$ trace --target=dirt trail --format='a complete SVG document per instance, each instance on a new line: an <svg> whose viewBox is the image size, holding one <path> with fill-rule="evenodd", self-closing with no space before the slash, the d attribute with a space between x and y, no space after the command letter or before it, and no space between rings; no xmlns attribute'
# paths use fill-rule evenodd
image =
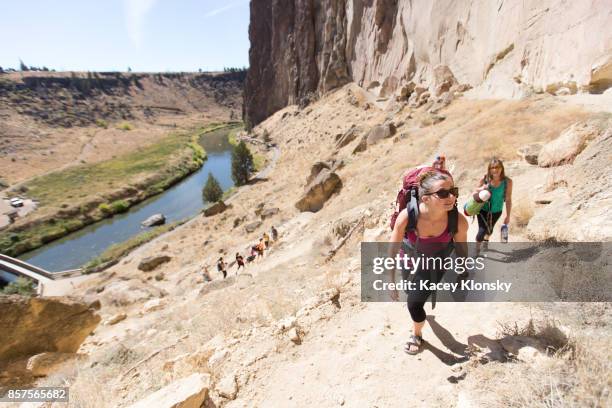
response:
<svg viewBox="0 0 612 408"><path fill-rule="evenodd" d="M457 382L453 377L461 377L456 368L459 364L467 361L467 345L472 341L495 337L498 322L516 317L522 310L520 306L512 304L467 304L439 303L432 313L428 303L428 322L423 333L426 344L423 352L415 356L404 354L403 346L410 332L410 319L404 304L375 304L371 303L345 307L332 318L314 327L307 335L302 345L296 346L292 352L274 355L256 372L257 377L239 392L240 399L229 403L228 407L253 406L364 406L371 407L410 406L431 406L455 399L452 381Z"/></svg>
<svg viewBox="0 0 612 408"><path fill-rule="evenodd" d="M286 349L276 353L269 353L253 367L249 382L241 389L236 400L228 402L227 407L366 406L371 407L412 406L447 406L463 397L455 385L465 377L463 364L469 361L468 346L491 347L491 353L497 351L493 339L497 338L500 323L514 320L531 313L525 305L510 303L438 303L432 312L430 301L425 305L429 320L423 332L426 343L422 352L415 356L404 354L403 347L412 329L411 322L405 303L364 303L360 301L359 268L352 268L350 284L341 292L339 310L304 328L306 333L301 345L285 344ZM269 271L279 259L303 258L304 245L273 253L251 271L256 276L263 271ZM266 348L265 343L274 343L273 339L268 338L255 345L253 340L245 345L254 350ZM241 364L241 352L235 351L236 358L226 363L228 368ZM469 227L468 237L472 242L477 230L477 222ZM388 235L386 230L378 229L382 233L377 240L384 240ZM499 241L499 234L495 233L490 239L494 242ZM522 237L514 236L514 241L522 241ZM351 259L358 259L357 253Z"/></svg>

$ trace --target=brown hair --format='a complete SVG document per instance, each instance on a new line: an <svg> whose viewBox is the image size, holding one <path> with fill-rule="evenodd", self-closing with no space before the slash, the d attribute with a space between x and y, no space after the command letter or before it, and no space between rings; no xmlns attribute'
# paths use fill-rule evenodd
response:
<svg viewBox="0 0 612 408"><path fill-rule="evenodd" d="M493 158L492 158L488 165L487 169L487 173L486 178L487 176L487 180L489 183L492 179L491 172L491 167L498 165L502 168L501 169L500 179L503 180L506 178L505 171L505 169L502 161L495 157Z"/></svg>
<svg viewBox="0 0 612 408"><path fill-rule="evenodd" d="M434 170L430 170L423 173L419 177L420 196L429 194L434 193L434 184L439 181L449 180L453 181L452 177L447 174L443 172Z"/></svg>

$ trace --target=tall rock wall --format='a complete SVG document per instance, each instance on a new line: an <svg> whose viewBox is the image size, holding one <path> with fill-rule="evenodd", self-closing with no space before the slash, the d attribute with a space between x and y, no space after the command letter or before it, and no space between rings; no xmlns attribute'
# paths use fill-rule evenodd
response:
<svg viewBox="0 0 612 408"><path fill-rule="evenodd" d="M582 92L601 93L612 85L612 7L611 0L568 1L564 0L427 0L252 0L249 34L251 43L249 71L245 87L245 120L254 126L275 111L289 104L300 103L335 87L353 81L384 96L395 94L410 81L427 86L434 86L434 68L440 65L448 66L459 83L472 85L475 94L488 97L517 98L532 92L554 92L565 86L571 93Z"/></svg>

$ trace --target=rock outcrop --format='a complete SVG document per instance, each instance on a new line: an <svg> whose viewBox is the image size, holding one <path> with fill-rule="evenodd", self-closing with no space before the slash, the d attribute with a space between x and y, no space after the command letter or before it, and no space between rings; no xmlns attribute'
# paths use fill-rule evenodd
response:
<svg viewBox="0 0 612 408"><path fill-rule="evenodd" d="M249 70L246 80L244 114L246 122L253 127L274 112L290 104L305 104L327 91L352 81L382 97L397 96L405 99L418 88L428 89L429 95L437 96L460 84L475 87L474 93L490 97L521 97L534 92L565 93L587 92L602 93L612 85L612 25L608 24L612 13L607 0L567 3L557 0L494 3L484 0L469 3L438 0L415 2L407 0L339 1L288 0L284 1L252 0L251 7Z"/></svg>
<svg viewBox="0 0 612 408"><path fill-rule="evenodd" d="M199 408L203 405L208 395L211 384L210 374L195 373L187 377L176 381L172 383L134 404L129 407L132 408L167 407L178 408Z"/></svg>
<svg viewBox="0 0 612 408"><path fill-rule="evenodd" d="M336 173L324 168L318 174L306 188L305 193L295 205L301 212L308 211L315 212L320 210L328 199L335 193L342 188L342 182L340 178Z"/></svg>
<svg viewBox="0 0 612 408"><path fill-rule="evenodd" d="M156 214L151 216L142 222L141 225L144 227L149 227L161 225L165 224L166 220L165 216L162 214Z"/></svg>
<svg viewBox="0 0 612 408"><path fill-rule="evenodd" d="M139 270L147 272L151 271L157 268L158 266L171 260L171 257L166 255L159 255L157 256L147 257L141 260L138 266Z"/></svg>
<svg viewBox="0 0 612 408"><path fill-rule="evenodd" d="M612 157L612 127L601 134L586 147L574 160L572 165L563 172L556 184L555 190L551 192L556 194L559 198L554 200L530 219L527 228L528 237L533 240L555 239L559 241L584 241L589 242L610 241L610 232L612 228L612 220L609 214L609 210L612 205L612 194L608 186L612 185L612 175L609 170L610 157Z"/></svg>
<svg viewBox="0 0 612 408"><path fill-rule="evenodd" d="M96 327L101 319L89 305L76 301L58 297L38 298L31 298L13 295L0 298L0 360L5 360L47 352L75 353L85 339Z"/></svg>
<svg viewBox="0 0 612 408"><path fill-rule="evenodd" d="M225 211L228 207L223 201L217 201L219 202L214 203L206 208L203 212L204 216L206 217L210 217L221 213Z"/></svg>
<svg viewBox="0 0 612 408"><path fill-rule="evenodd" d="M602 131L599 127L593 124L585 123L576 123L567 129L556 139L545 145L539 153L537 160L537 164L542 167L558 166L564 164L571 163L578 154L582 152L588 143L599 135Z"/></svg>

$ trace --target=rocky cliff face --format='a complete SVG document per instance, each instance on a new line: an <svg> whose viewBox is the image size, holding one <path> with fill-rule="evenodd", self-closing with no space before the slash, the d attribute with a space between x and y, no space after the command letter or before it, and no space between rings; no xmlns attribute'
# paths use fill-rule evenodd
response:
<svg viewBox="0 0 612 408"><path fill-rule="evenodd" d="M328 90L351 81L378 92L381 97L410 93L415 86L433 87L436 66L448 66L458 83L475 87L474 94L489 97L518 98L533 92L557 92L562 88L564 93L588 92L601 93L612 85L612 26L608 23L612 15L612 6L608 0L569 2L561 0L494 1L478 0L467 3L448 0L417 1L405 0L252 0L249 34L251 42L249 71L245 87L245 119L252 125L259 123L273 112L289 104L302 103Z"/></svg>

